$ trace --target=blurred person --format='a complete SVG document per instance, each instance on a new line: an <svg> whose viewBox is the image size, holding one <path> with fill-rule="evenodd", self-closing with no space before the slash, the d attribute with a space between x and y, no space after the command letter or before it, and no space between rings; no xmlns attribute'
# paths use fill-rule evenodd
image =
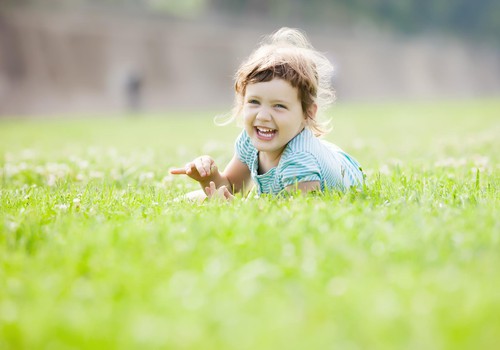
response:
<svg viewBox="0 0 500 350"><path fill-rule="evenodd" d="M236 193L245 193L255 185L258 194L277 195L286 192L297 192L306 193L314 191L336 190L341 191L362 185L363 173L358 162L338 147L319 138L329 131L328 122L320 121L319 114L335 99L331 84L332 66L326 57L314 49L305 36L297 29L283 28L265 39L261 44L241 65L235 74L235 102L229 122L238 117L243 123L244 129L236 139L234 156L222 173L211 156L206 155L198 157L181 168L170 169L171 174L183 174L200 183L202 190L189 193L187 198L203 200L209 198L232 200Z"/></svg>
<svg viewBox="0 0 500 350"><path fill-rule="evenodd" d="M125 91L128 110L131 112L136 112L140 111L141 107L141 92L143 83L141 75L136 72L131 72L127 77L125 87Z"/></svg>

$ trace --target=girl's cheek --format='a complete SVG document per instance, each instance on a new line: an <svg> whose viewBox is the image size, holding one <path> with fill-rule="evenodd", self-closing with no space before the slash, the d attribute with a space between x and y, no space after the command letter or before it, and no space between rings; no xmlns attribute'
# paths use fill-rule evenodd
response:
<svg viewBox="0 0 500 350"><path fill-rule="evenodd" d="M246 109L244 109L243 112L243 116L244 120L248 120L252 118L252 114L250 110Z"/></svg>

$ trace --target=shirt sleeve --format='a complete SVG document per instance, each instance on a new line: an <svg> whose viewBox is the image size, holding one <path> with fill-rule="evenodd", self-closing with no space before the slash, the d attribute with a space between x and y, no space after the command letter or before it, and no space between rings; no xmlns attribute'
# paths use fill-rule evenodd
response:
<svg viewBox="0 0 500 350"><path fill-rule="evenodd" d="M249 137L245 130L243 130L237 138L235 144L235 153L240 161L241 161L250 167L250 162L251 164L253 146Z"/></svg>
<svg viewBox="0 0 500 350"><path fill-rule="evenodd" d="M286 187L300 182L317 181L321 181L321 171L317 160L312 154L305 152L301 152L292 154L284 160L281 171L283 185Z"/></svg>

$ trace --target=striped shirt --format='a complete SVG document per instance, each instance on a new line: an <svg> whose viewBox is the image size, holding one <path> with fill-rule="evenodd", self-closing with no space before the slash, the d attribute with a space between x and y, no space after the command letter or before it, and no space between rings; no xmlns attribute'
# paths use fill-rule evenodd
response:
<svg viewBox="0 0 500 350"><path fill-rule="evenodd" d="M235 146L235 151L238 158L249 167L252 178L257 188L258 194L277 194L283 191L287 186L294 185L300 182L319 181L321 185L321 190L329 189L343 191L353 186L360 186L363 181L363 173L358 162L335 145L316 137L309 129L305 128L287 144L276 167L272 168L265 174L258 175L258 152L244 129L237 139Z"/></svg>

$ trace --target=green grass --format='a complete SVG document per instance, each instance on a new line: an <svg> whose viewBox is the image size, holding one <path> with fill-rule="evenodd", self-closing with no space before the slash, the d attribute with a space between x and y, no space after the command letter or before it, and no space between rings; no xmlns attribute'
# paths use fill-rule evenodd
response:
<svg viewBox="0 0 500 350"><path fill-rule="evenodd" d="M26 120L2 120L0 126L0 349L136 348L211 349L495 349L500 335L500 194L500 100L424 104L374 105L340 105L333 110L334 131L327 137L358 159L368 175L364 191L283 199L251 198L227 204L207 203L200 205L172 201L179 195L198 186L184 178L168 176L168 167L181 165L200 154L210 153L221 166L232 157L233 141L240 130L234 126L214 127L210 113L113 118Z"/></svg>

